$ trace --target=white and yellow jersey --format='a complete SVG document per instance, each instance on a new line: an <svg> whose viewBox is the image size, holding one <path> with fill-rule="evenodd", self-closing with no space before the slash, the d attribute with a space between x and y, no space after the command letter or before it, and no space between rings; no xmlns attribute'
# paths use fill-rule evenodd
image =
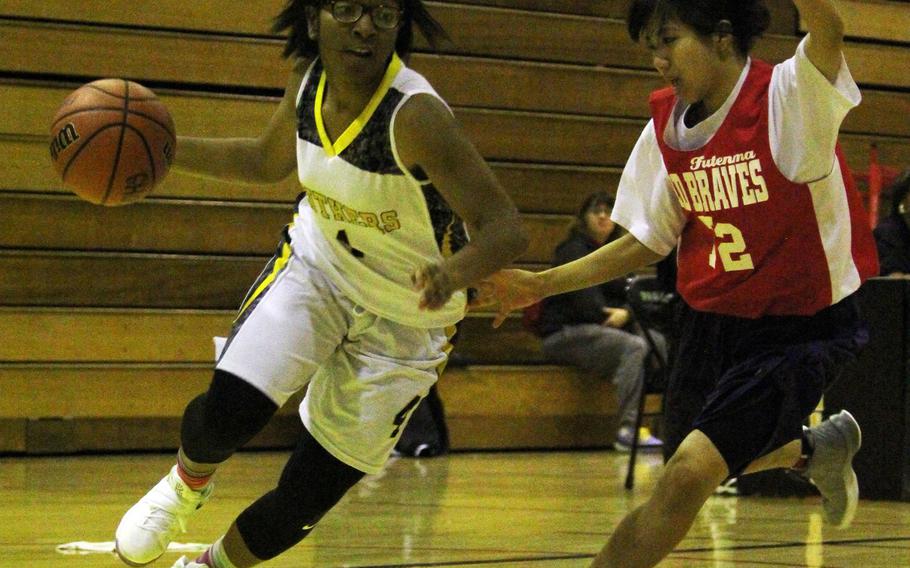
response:
<svg viewBox="0 0 910 568"><path fill-rule="evenodd" d="M402 324L421 328L444 327L460 321L465 314L466 298L464 291L456 292L445 306L435 311L418 310L419 293L412 288L411 275L419 266L439 261L465 245L467 237L463 223L428 180L420 180L402 164L396 151L393 126L397 112L411 96L421 93L439 96L423 77L405 66L397 56L393 55L382 82L359 117L333 142L324 129L321 111L326 78L319 58L312 64L304 77L297 99L297 146L298 174L305 193L299 201L297 215L290 231L294 253L306 258L326 274L351 300L376 314Z"/></svg>

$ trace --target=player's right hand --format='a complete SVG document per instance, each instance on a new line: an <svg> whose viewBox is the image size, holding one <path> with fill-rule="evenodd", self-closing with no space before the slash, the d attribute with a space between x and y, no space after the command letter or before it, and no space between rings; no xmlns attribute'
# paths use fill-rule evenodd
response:
<svg viewBox="0 0 910 568"><path fill-rule="evenodd" d="M503 269L484 279L476 286L477 292L476 298L471 302L471 308L493 308L497 311L493 324L493 328L498 328L506 318L511 311L529 306L539 301L543 298L540 281L537 273L515 269Z"/></svg>

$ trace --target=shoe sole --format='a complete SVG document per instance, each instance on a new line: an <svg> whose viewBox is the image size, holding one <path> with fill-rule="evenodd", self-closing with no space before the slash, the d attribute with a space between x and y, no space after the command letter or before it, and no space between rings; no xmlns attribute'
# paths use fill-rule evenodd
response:
<svg viewBox="0 0 910 568"><path fill-rule="evenodd" d="M834 526L839 529L846 529L851 525L857 509L859 493L858 480L852 465L853 458L862 446L862 434L858 423L849 411L843 409L838 416L846 419L853 427L846 429L840 427L839 421L834 423L838 430L846 438L849 455L842 472L843 480L847 489L847 508L841 522ZM856 436L852 436L854 428Z"/></svg>
<svg viewBox="0 0 910 568"><path fill-rule="evenodd" d="M162 557L164 553L153 559L147 562L143 563L138 563L127 558L121 553L119 546L119 542L115 541L115 552L118 558L124 563L130 566L135 567L143 567L148 565Z"/></svg>

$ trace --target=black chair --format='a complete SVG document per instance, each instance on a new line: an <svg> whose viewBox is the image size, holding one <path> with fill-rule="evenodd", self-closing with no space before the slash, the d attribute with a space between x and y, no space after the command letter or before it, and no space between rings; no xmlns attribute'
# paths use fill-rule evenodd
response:
<svg viewBox="0 0 910 568"><path fill-rule="evenodd" d="M645 402L648 395L665 393L670 367L668 357L673 334L674 309L679 296L675 293L667 291L656 276L649 275L629 276L625 291L632 318L636 322L649 346L649 353L645 360L645 383L638 404L638 415L634 430L625 485L628 490L634 487L634 470L639 444L639 432L645 416L658 416L663 414L663 403L659 412L645 413ZM662 335L665 341L661 341L655 334Z"/></svg>

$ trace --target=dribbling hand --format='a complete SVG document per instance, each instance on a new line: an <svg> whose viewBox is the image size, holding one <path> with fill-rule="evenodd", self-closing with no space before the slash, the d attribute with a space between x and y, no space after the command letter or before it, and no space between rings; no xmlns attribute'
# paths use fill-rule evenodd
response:
<svg viewBox="0 0 910 568"><path fill-rule="evenodd" d="M412 275L411 279L414 289L421 292L419 306L420 310L435 310L444 306L454 292L450 275L439 264L429 264L416 270Z"/></svg>

